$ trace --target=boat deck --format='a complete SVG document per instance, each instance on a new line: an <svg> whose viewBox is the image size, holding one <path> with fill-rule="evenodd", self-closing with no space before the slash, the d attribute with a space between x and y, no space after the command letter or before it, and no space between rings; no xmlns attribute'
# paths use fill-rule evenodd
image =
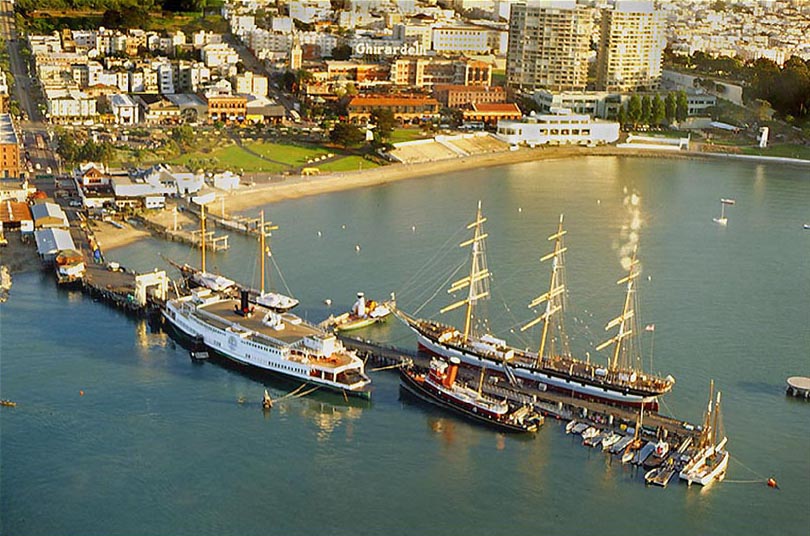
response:
<svg viewBox="0 0 810 536"><path fill-rule="evenodd" d="M284 329L279 330L265 325L261 322L269 310L259 307L255 307L254 313L247 317L240 315L236 311L240 304L240 300L232 299L220 301L200 307L198 310L208 314L203 315L206 322L215 323L219 328L224 329L231 327L235 324L285 346L296 346L306 337L312 337L321 339L335 337L324 333L313 326L306 323L298 317L289 313L279 314L284 321ZM317 365L335 368L345 366L352 362L351 356L344 352L337 352L330 355L317 359ZM307 356L312 361L316 356L306 351ZM303 357L304 348L300 348Z"/></svg>

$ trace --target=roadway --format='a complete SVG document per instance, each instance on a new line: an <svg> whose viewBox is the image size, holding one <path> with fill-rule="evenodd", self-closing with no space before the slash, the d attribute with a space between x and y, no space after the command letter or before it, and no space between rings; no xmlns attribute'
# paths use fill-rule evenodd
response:
<svg viewBox="0 0 810 536"><path fill-rule="evenodd" d="M16 99L20 106L24 120L18 122L19 129L22 133L23 157L29 160L34 168L39 164L40 170L34 169L31 175L46 174L48 167L55 173L59 173L59 162L53 150L51 151L50 128L39 108L36 98L40 91L36 80L31 78L26 64L20 54L21 45L14 15L13 4L8 0L0 0L0 31L9 51L11 73L14 78L14 88Z"/></svg>

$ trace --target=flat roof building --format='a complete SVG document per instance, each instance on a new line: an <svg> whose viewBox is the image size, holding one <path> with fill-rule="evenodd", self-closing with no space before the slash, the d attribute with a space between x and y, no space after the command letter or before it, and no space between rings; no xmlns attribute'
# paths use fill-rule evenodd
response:
<svg viewBox="0 0 810 536"><path fill-rule="evenodd" d="M11 115L7 112L0 115L0 176L5 177L19 177L20 173L20 150L19 139L17 135Z"/></svg>

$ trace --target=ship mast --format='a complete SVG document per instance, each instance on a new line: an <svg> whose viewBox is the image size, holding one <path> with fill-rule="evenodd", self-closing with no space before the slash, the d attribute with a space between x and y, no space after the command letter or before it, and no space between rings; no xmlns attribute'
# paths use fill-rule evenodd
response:
<svg viewBox="0 0 810 536"><path fill-rule="evenodd" d="M548 237L549 241L554 241L554 250L540 259L541 263L552 259L552 266L550 280L549 291L536 298L529 303L528 307L533 308L545 302L546 304L545 311L541 315L522 327L520 331L524 331L543 321L543 327L536 363L538 367L545 354L545 348L547 343L550 323L553 315L561 311L564 307L565 284L563 274L564 265L563 254L567 249L563 244L563 236L568 232L563 230L563 217L561 213L559 221L557 232ZM567 353L567 347L561 323L560 322L559 336L564 352ZM553 355L553 347L548 354Z"/></svg>
<svg viewBox="0 0 810 536"><path fill-rule="evenodd" d="M622 314L612 320L606 325L605 330L609 330L617 326L619 330L616 336L608 340L597 346L596 350L599 351L615 343L613 355L609 363L609 369L616 369L619 363L619 357L624 347L623 341L634 333L635 318L634 303L636 292L635 281L640 274L638 268L639 262L636 256L636 249L634 249L628 270L628 275L618 281L617 284L626 284L626 295Z"/></svg>
<svg viewBox="0 0 810 536"><path fill-rule="evenodd" d="M200 203L201 213L201 269L202 273L206 273L206 257L205 234L205 205Z"/></svg>
<svg viewBox="0 0 810 536"><path fill-rule="evenodd" d="M474 229L473 238L461 243L460 247L471 246L470 275L454 282L448 290L448 293L454 293L468 286L468 294L466 298L447 306L439 311L443 314L466 304L465 326L464 331L464 341L466 342L470 335L475 306L478 300L489 297L488 279L490 275L486 265L485 248L485 240L488 235L483 232L483 223L487 220L482 215L481 201L479 199L476 220L468 225L467 229Z"/></svg>
<svg viewBox="0 0 810 536"><path fill-rule="evenodd" d="M700 446L704 447L712 444L712 440L714 432L712 428L712 406L714 395L714 384L713 379L710 382L710 392L706 412L704 418L703 429L700 440Z"/></svg>
<svg viewBox="0 0 810 536"><path fill-rule="evenodd" d="M261 213L260 230L259 234L260 240L261 278L260 291L260 295L264 295L265 291L265 255L270 256L271 254L270 248L265 241L272 236L272 231L278 229L278 226L274 225L270 222L265 223L264 212L262 209Z"/></svg>

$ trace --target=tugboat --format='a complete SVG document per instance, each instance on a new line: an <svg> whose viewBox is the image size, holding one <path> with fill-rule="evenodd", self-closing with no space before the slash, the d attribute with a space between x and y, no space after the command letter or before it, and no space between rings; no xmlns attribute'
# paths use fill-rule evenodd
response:
<svg viewBox="0 0 810 536"><path fill-rule="evenodd" d="M402 386L409 392L426 401L459 413L469 418L489 425L506 432L536 432L543 421L543 417L527 405L513 408L505 401L500 401L482 393L483 379L483 370L480 378L477 390L456 382L460 360L451 357L450 363L433 357L427 374L418 373L412 366L402 367L401 372Z"/></svg>

